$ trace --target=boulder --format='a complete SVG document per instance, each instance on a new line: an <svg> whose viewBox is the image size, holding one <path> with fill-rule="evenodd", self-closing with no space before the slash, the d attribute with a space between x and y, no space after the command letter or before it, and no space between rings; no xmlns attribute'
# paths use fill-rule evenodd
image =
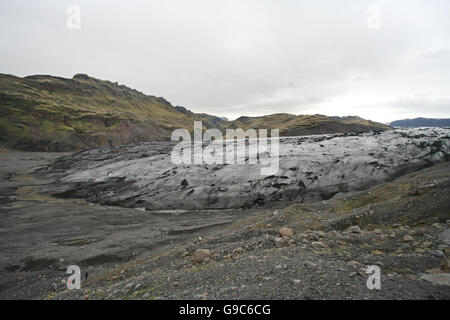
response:
<svg viewBox="0 0 450 320"><path fill-rule="evenodd" d="M192 260L195 263L200 263L207 262L210 260L211 254L210 250L208 249L198 249L194 252Z"/></svg>
<svg viewBox="0 0 450 320"><path fill-rule="evenodd" d="M293 230L289 228L285 227L279 229L279 234L284 237L288 237L289 238L293 236L294 234Z"/></svg>

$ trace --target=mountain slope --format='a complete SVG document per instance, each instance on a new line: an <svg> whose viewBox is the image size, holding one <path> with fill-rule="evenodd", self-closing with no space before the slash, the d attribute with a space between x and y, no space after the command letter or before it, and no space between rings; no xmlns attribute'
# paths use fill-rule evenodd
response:
<svg viewBox="0 0 450 320"><path fill-rule="evenodd" d="M413 119L407 119L394 121L390 123L391 126L402 127L402 126L415 127L450 127L450 119L444 119L424 118L417 118Z"/></svg>
<svg viewBox="0 0 450 320"><path fill-rule="evenodd" d="M357 117L329 117L322 115L296 115L281 113L259 117L241 117L230 123L229 127L246 129L251 128L279 128L281 136L293 136L332 133L362 132L367 131L380 131L389 130L388 126L378 123L370 121Z"/></svg>
<svg viewBox="0 0 450 320"><path fill-rule="evenodd" d="M177 128L192 128L194 120L200 120L193 115L180 112L163 98L145 95L138 91L116 83L108 82L79 74L70 79L48 76L32 76L23 78L7 75L0 75L0 138L9 145L19 149L65 151L90 147L114 145L140 141L169 139L172 131Z"/></svg>
<svg viewBox="0 0 450 320"><path fill-rule="evenodd" d="M16 149L38 151L71 151L94 147L113 146L135 142L170 139L172 131L178 128L184 128L192 132L194 121L202 120L204 128L218 128L222 130L229 128L268 128L279 128L281 135L288 136L357 131L385 130L389 127L356 117L334 118L318 115L305 115L277 114L255 118L242 117L234 121L202 113L194 113L183 107L175 107L163 98L147 95L123 85L90 77L83 74L77 74L72 79L43 75L38 75L21 78L11 75L0 74L0 143Z"/></svg>

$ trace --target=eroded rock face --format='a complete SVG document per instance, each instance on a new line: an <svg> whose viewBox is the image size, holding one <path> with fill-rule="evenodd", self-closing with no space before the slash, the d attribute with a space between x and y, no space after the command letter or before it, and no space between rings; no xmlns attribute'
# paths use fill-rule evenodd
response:
<svg viewBox="0 0 450 320"><path fill-rule="evenodd" d="M391 180L403 174L424 168L435 163L449 160L449 129L423 128L404 130L394 130L382 133L342 134L280 138L280 169L277 175L263 177L260 173L260 165L174 165L169 154L175 144L167 142L142 143L108 149L90 149L62 158L48 168L41 170L41 174L57 177L57 183L45 190L54 196L84 198L94 202L155 210L176 209L206 209L245 208L272 201L318 201L330 198L341 192L364 190L371 186Z"/></svg>

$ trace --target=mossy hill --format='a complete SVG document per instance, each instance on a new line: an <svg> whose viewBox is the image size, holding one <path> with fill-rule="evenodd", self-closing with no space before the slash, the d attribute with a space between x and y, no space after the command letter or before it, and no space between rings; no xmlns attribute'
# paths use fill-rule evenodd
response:
<svg viewBox="0 0 450 320"><path fill-rule="evenodd" d="M356 131L385 130L390 127L355 117L341 118L333 118L320 115L306 116L297 116L289 114L278 114L255 118L243 117L232 121L206 114L194 113L183 107L175 107L162 97L151 96L117 83L101 80L82 74L75 75L72 79L43 75L38 75L21 78L11 75L0 74L0 143L7 147L24 150L51 151L70 151L101 146L114 146L136 142L154 140L168 140L173 130L180 127L193 131L193 121L199 120L203 121L204 128L268 128L280 128L280 135L301 135Z"/></svg>
<svg viewBox="0 0 450 320"><path fill-rule="evenodd" d="M295 115L283 113L257 117L241 117L230 123L229 127L246 129L251 128L279 128L281 136L291 136L308 135L332 133L340 133L374 131L384 131L390 129L388 126L378 123L353 116L349 117L330 117L318 114L314 115Z"/></svg>

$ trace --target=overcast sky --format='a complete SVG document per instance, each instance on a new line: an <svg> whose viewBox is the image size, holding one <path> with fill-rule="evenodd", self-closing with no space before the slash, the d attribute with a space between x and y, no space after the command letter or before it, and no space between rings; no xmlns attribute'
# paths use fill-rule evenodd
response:
<svg viewBox="0 0 450 320"><path fill-rule="evenodd" d="M22 76L42 73L70 78L77 73L84 73L102 79L116 81L151 95L162 96L175 105L182 105L195 112L204 112L233 119L241 115L252 116L283 112L296 114L355 115L382 122L411 117L450 117L450 0L391 0L387 1L345 0L314 1L288 0L238 0L234 1L196 0L129 1L93 0L80 1L0 0L0 72ZM67 6L78 5L81 10L81 29L68 29L67 24Z"/></svg>

